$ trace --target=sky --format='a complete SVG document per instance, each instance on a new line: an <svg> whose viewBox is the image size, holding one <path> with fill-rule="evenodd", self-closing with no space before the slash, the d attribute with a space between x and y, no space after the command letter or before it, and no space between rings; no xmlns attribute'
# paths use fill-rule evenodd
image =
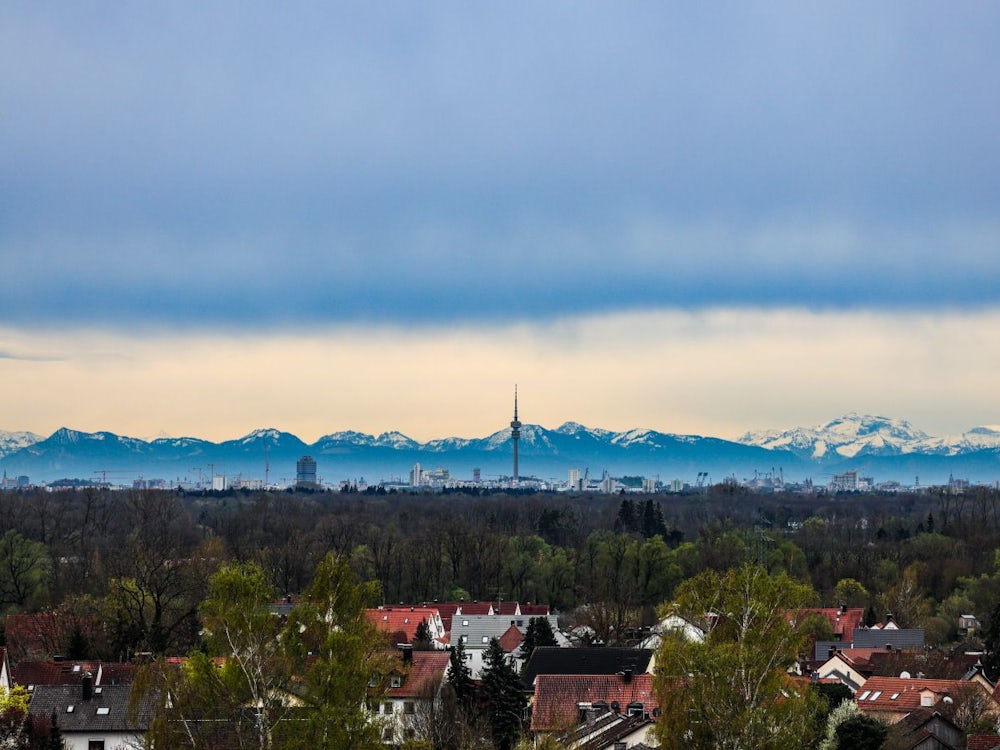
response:
<svg viewBox="0 0 1000 750"><path fill-rule="evenodd" d="M137 437L194 435L221 441L275 426L309 441L338 430L401 431L416 439L485 436L509 423L517 383L522 421L553 427L570 420L609 429L635 428L734 438L748 430L814 425L853 411L902 418L936 436L1000 422L1000 127L1000 4L943 2L529 3L108 3L0 4L0 430L105 430Z"/></svg>

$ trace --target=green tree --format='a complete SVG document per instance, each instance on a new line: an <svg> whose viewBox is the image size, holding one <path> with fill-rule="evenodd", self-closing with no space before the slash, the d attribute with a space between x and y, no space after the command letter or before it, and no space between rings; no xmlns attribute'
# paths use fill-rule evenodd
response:
<svg viewBox="0 0 1000 750"><path fill-rule="evenodd" d="M884 745L888 731L885 725L870 717L859 714L841 723L836 731L837 746L838 750L880 750Z"/></svg>
<svg viewBox="0 0 1000 750"><path fill-rule="evenodd" d="M0 606L12 605L23 608L37 598L45 588L51 569L51 563L48 550L44 544L23 537L18 531L11 529L4 533L0 540Z"/></svg>
<svg viewBox="0 0 1000 750"><path fill-rule="evenodd" d="M762 750L808 746L815 740L817 719L824 707L822 698L807 686L792 680L786 671L807 643L804 634L791 614L815 601L814 591L783 574L773 577L757 566L745 565L720 574L710 569L678 586L676 605L679 614L693 621L709 621L712 625L703 642L688 641L678 636L665 637L657 658L656 688L662 713L656 729L662 748L714 747L723 750L757 749Z"/></svg>
<svg viewBox="0 0 1000 750"><path fill-rule="evenodd" d="M521 645L521 650L522 658L527 662L535 648L539 646L556 646L558 645L549 620L545 617L531 617L528 622L524 638Z"/></svg>
<svg viewBox="0 0 1000 750"><path fill-rule="evenodd" d="M842 578L835 584L833 595L835 600L835 604L840 605L842 604L852 608L865 607L869 603L870 595L867 589L858 581L852 578Z"/></svg>
<svg viewBox="0 0 1000 750"><path fill-rule="evenodd" d="M473 704L475 687L471 675L471 671L466 660L466 654L463 640L459 639L451 651L447 673L447 680L454 692L459 705L465 715L470 716Z"/></svg>
<svg viewBox="0 0 1000 750"><path fill-rule="evenodd" d="M489 643L484 656L484 668L482 676L482 698L485 705L487 720L497 750L510 750L517 742L523 730L523 713L526 706L526 701L520 680L510 663L498 640L494 637Z"/></svg>
<svg viewBox="0 0 1000 750"><path fill-rule="evenodd" d="M179 671L163 667L156 675L159 690L170 696L168 707L153 725L149 734L156 746L210 748L219 740L219 720L226 721L225 734L236 746L266 750L276 747L276 727L290 712L289 692L292 675L290 660L282 653L278 619L269 609L275 593L264 571L255 563L235 563L223 567L210 578L208 596L200 607L205 644L209 653L195 652Z"/></svg>
<svg viewBox="0 0 1000 750"><path fill-rule="evenodd" d="M414 650L429 650L432 648L431 639L432 641L429 625L425 617L418 624L414 635L413 644Z"/></svg>
<svg viewBox="0 0 1000 750"><path fill-rule="evenodd" d="M383 637L365 617L364 610L376 604L380 598L380 587L376 581L359 582L355 577L346 558L330 554L319 564L313 582L300 603L292 610L281 636L283 646L299 677L296 692L301 705L295 721L288 722L283 734L289 747L306 747L327 750L356 750L381 748L381 728L367 710L366 700L378 698L385 686L378 676L388 674L391 660Z"/></svg>

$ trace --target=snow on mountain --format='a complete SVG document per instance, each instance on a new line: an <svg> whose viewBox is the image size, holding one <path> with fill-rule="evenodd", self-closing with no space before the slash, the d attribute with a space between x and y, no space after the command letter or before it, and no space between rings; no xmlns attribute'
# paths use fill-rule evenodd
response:
<svg viewBox="0 0 1000 750"><path fill-rule="evenodd" d="M599 428L589 428L577 422L569 421L556 428L553 432L563 435L579 437L585 435L600 440L604 440L616 434L608 430Z"/></svg>
<svg viewBox="0 0 1000 750"><path fill-rule="evenodd" d="M412 450L420 448L420 444L407 436L397 431L389 431L381 434L374 439L373 445L380 447L384 447L391 448L395 450Z"/></svg>
<svg viewBox="0 0 1000 750"><path fill-rule="evenodd" d="M850 458L862 455L880 455L908 453L913 451L914 447L932 439L926 433L914 427L906 420L850 413L841 417L811 428L800 427L787 430L765 430L747 433L738 439L740 443L757 446L773 450L783 449L816 459L836 456Z"/></svg>
<svg viewBox="0 0 1000 750"><path fill-rule="evenodd" d="M27 431L0 431L0 458L41 441L44 437Z"/></svg>

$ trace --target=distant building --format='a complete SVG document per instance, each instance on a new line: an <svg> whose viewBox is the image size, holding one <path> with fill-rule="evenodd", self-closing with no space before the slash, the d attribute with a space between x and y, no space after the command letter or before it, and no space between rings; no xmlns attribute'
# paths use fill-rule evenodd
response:
<svg viewBox="0 0 1000 750"><path fill-rule="evenodd" d="M315 488L317 485L317 462L310 456L303 456L296 462L296 487L303 488Z"/></svg>

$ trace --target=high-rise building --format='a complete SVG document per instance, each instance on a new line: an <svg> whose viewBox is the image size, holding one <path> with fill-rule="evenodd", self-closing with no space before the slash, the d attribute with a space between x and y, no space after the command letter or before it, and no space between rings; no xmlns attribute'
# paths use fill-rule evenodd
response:
<svg viewBox="0 0 1000 750"><path fill-rule="evenodd" d="M303 456L296 462L296 487L315 487L317 484L317 462L310 456Z"/></svg>
<svg viewBox="0 0 1000 750"><path fill-rule="evenodd" d="M521 423L518 418L517 386L515 384L514 412L513 419L510 424L511 430L511 436L513 443L513 469L512 482L516 485L519 481L519 457L518 452Z"/></svg>

